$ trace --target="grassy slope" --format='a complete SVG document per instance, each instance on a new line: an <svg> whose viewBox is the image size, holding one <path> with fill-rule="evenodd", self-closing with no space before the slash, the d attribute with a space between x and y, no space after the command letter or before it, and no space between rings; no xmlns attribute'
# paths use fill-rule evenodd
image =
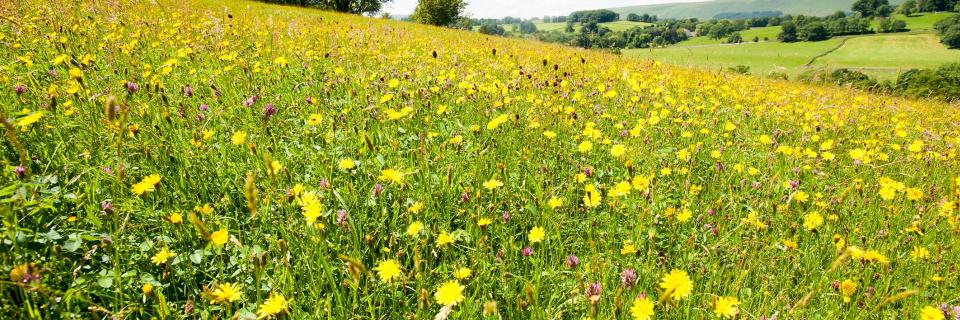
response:
<svg viewBox="0 0 960 320"><path fill-rule="evenodd" d="M960 61L960 50L947 50L930 31L934 23L950 15L950 13L933 13L906 17L899 15L893 17L906 21L912 32L906 33L850 36L847 42L837 50L815 61L813 67L842 68L855 68L881 80L893 80L900 71L912 68L932 68L946 63ZM765 74L775 70L793 76L808 70L804 65L815 57L837 47L842 37L820 42L743 44L735 45L723 44L724 39L712 40L705 37L696 37L680 43L673 47L650 50L627 50L628 55L655 59L683 65L715 68L742 65L750 66L754 74ZM742 31L745 42L755 37L775 39L781 27L767 27Z"/></svg>
<svg viewBox="0 0 960 320"><path fill-rule="evenodd" d="M935 35L929 34L905 34L903 35L882 35L851 38L838 50L818 59L814 65L832 68L856 68L875 75L882 75L881 78L888 79L895 76L898 72L913 68L934 68L948 62L960 62L960 50L949 50L939 43L939 39Z"/></svg>
<svg viewBox="0 0 960 320"><path fill-rule="evenodd" d="M957 301L958 215L953 211L958 170L955 127L960 115L942 104L876 95L854 90L703 72L627 59L607 53L399 22L243 1L175 0L108 2L30 0L7 8L13 23L0 22L0 108L17 128L7 131L0 151L0 319L122 318L127 319L251 319L264 302L286 296L289 319L432 319L450 309L449 319L480 319L484 309L494 310L486 319L625 319L642 293L656 304L656 319L714 319L713 306L718 297L735 297L743 319L779 314L782 319L915 319L922 307ZM448 310L435 297L444 282L464 298ZM846 280L859 285L846 304L830 282ZM602 288L594 301L583 293L594 282ZM225 283L233 283L237 295L216 295ZM929 259L909 257L914 248L929 249ZM626 270L637 273L633 283L620 280ZM400 266L394 278L386 267L387 260ZM579 265L564 265L570 255L579 256ZM919 143L921 151L899 148ZM17 164L30 170L15 176ZM543 228L543 240L530 235Z"/></svg>
<svg viewBox="0 0 960 320"><path fill-rule="evenodd" d="M615 8L610 9L624 15L630 13L645 13L657 15L666 18L683 18L687 17L710 18L720 13L766 11L781 11L787 14L799 14L820 16L830 14L839 10L848 10L856 0L718 0L702 2L635 6ZM895 0L890 3L900 3L903 1Z"/></svg>

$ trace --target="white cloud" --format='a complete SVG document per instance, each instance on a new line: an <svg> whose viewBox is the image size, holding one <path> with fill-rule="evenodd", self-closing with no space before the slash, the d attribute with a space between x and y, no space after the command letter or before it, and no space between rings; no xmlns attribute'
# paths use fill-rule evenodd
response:
<svg viewBox="0 0 960 320"><path fill-rule="evenodd" d="M526 18L562 15L566 15L576 10L610 8L637 5L679 2L692 2L705 0L467 0L468 4L466 13L477 18L501 18L507 16ZM388 4L386 11L394 15L412 13L417 4L418 0L395 0Z"/></svg>

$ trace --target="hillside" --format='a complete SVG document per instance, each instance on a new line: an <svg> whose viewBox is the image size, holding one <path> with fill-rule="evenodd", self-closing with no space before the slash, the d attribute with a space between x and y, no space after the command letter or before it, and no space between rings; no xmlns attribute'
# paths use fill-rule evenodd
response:
<svg viewBox="0 0 960 320"><path fill-rule="evenodd" d="M396 21L248 1L188 0L124 1L26 0L0 3L0 131L0 319L650 319L912 319L942 315L940 305L957 304L960 218L959 112L937 101L911 100L837 87L816 86L679 67L601 52Z"/></svg>
<svg viewBox="0 0 960 320"><path fill-rule="evenodd" d="M704 19L709 19L720 13L731 13L769 11L780 11L785 14L822 16L831 14L837 11L849 11L852 5L857 0L805 0L801 1L793 0L716 0L712 1L689 3L678 3L634 6L615 8L610 9L623 15L631 13L656 15L661 18L685 18L694 17ZM904 1L894 0L890 4L898 4Z"/></svg>
<svg viewBox="0 0 960 320"><path fill-rule="evenodd" d="M758 75L766 75L772 72L783 73L792 77L811 70L846 68L860 71L879 80L895 80L900 73L913 69L933 68L960 60L960 50L951 50L942 45L931 29L934 23L951 15L951 13L928 13L907 17L898 14L893 17L906 22L910 32L886 34L873 34L839 37L826 41L814 42L781 43L776 41L781 26L756 28L740 32L747 43L737 44L726 44L723 39L710 39L706 37L695 37L669 47L652 49L632 49L624 51L627 56L655 59L679 65L715 69L733 67L742 65L750 67L751 73ZM752 39L759 39L760 43L752 43Z"/></svg>

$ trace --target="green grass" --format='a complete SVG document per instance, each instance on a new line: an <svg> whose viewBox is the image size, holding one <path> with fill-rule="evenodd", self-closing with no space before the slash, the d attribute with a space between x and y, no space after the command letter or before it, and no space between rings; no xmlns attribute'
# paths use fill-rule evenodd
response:
<svg viewBox="0 0 960 320"><path fill-rule="evenodd" d="M841 48L827 55L816 60L815 66L823 66L829 68L846 68L857 69L881 79L894 79L899 72L914 68L935 68L943 64L953 62L960 62L960 50L950 50L939 43L939 38L932 34L893 34L889 35L879 35L850 38Z"/></svg>
<svg viewBox="0 0 960 320"><path fill-rule="evenodd" d="M932 30L935 23L956 13L943 12L945 13L924 13L913 15L908 17L901 14L896 14L892 16L893 19L902 20L907 23L907 28L913 31L919 31ZM875 19L871 24L875 31L879 26L879 22Z"/></svg>
<svg viewBox="0 0 960 320"><path fill-rule="evenodd" d="M752 74L765 74L773 71L786 73L792 76L802 72L801 67L816 55L831 49L840 44L841 40L837 39L832 39L827 41L808 43L787 43L771 42L732 44L716 44L693 47L683 46L653 49L632 49L623 51L625 55L648 59L653 59L678 65L700 67L710 69L716 69L741 65L750 66Z"/></svg>
<svg viewBox="0 0 960 320"><path fill-rule="evenodd" d="M778 43L747 43L736 45L724 44L725 39L713 40L706 37L695 37L667 48L626 50L626 55L659 60L675 64L713 69L743 65L750 66L752 74L766 74L772 71L781 72L794 76L817 67L832 69L839 68L857 69L879 80L894 80L900 72L914 68L934 68L943 64L960 61L960 50L948 50L930 30L937 21L946 18L952 13L929 13L907 17L900 15L893 17L906 21L911 31L906 33L875 34L840 37L821 42ZM740 33L745 41L751 41L754 37L776 39L782 27L752 28ZM809 67L804 66L814 58L838 47L843 39L847 39L846 43L837 50L819 58Z"/></svg>

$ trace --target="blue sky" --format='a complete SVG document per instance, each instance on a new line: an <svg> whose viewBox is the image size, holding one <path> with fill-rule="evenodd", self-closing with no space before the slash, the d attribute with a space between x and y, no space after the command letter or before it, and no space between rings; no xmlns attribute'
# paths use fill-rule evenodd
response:
<svg viewBox="0 0 960 320"><path fill-rule="evenodd" d="M546 15L566 15L573 11L587 9L594 9L649 4L681 2L697 2L697 0L466 0L468 5L465 13L477 18L500 18L507 16L526 18L539 17ZM386 11L394 15L411 14L416 6L418 0L395 0L387 5Z"/></svg>

